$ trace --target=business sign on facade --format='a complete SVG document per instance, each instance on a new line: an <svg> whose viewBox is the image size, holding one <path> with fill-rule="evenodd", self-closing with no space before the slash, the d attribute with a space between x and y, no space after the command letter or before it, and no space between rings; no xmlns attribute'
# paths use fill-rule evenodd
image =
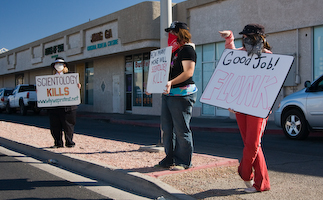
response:
<svg viewBox="0 0 323 200"><path fill-rule="evenodd" d="M150 93L163 93L166 88L166 85L168 81L170 65L172 49L171 45L170 47L165 48L152 51L151 50L150 58L149 71L148 75L147 92Z"/></svg>
<svg viewBox="0 0 323 200"><path fill-rule="evenodd" d="M290 56L274 54L269 54L263 53L259 58L256 55L248 56L246 51L235 50L229 49L225 49L211 78L200 99L201 102L204 103L227 109L230 108L238 112L264 118L268 116L283 84L292 64L294 57Z"/></svg>
<svg viewBox="0 0 323 200"><path fill-rule="evenodd" d="M59 75L37 76L36 77L37 101L38 107L50 107L63 106L80 105L80 90L77 85L79 82L79 73L69 73L67 74Z"/></svg>

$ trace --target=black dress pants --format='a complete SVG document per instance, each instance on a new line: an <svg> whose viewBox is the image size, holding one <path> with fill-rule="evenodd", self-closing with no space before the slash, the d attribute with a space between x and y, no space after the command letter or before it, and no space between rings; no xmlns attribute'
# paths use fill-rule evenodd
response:
<svg viewBox="0 0 323 200"><path fill-rule="evenodd" d="M50 127L51 133L54 139L54 145L63 147L62 131L64 131L65 139L65 145L67 146L76 144L73 141L74 125L75 127L76 121L76 110L67 110L63 107L64 108L60 108L50 109L49 111Z"/></svg>

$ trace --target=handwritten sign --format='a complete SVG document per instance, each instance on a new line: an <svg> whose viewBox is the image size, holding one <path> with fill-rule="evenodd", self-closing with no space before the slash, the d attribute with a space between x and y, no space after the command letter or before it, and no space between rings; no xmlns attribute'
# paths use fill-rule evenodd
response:
<svg viewBox="0 0 323 200"><path fill-rule="evenodd" d="M37 76L36 77L37 101L38 107L46 107L67 106L76 105L80 104L80 91L77 85L79 82L79 73L69 73L67 74L59 75Z"/></svg>
<svg viewBox="0 0 323 200"><path fill-rule="evenodd" d="M247 52L239 50L225 49L211 78L200 99L200 102L228 109L229 108L239 112L263 118L268 116L271 109L285 80L293 61L293 56L280 55L263 53L259 58L255 55L248 57Z"/></svg>
<svg viewBox="0 0 323 200"><path fill-rule="evenodd" d="M151 50L150 59L149 71L148 75L147 90L148 93L163 93L166 88L167 80L168 82L170 64L172 49L171 45L170 47L165 48L152 51Z"/></svg>

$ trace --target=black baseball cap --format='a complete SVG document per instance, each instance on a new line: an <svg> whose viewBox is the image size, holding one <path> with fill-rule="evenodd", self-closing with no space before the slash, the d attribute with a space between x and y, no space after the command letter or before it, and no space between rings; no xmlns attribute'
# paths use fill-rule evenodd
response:
<svg viewBox="0 0 323 200"><path fill-rule="evenodd" d="M242 32L238 33L241 34L248 35L259 34L264 35L264 28L265 30L264 26L263 26L259 24L249 24L245 26Z"/></svg>
<svg viewBox="0 0 323 200"><path fill-rule="evenodd" d="M188 29L188 27L186 23L177 21L174 21L170 26L170 27L165 29L166 32L170 32L171 30L176 32L176 33L178 32L180 28L183 29L189 30Z"/></svg>

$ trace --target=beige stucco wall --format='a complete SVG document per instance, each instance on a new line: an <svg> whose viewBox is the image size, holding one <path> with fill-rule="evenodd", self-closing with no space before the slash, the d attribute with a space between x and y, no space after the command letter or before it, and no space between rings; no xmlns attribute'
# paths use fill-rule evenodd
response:
<svg viewBox="0 0 323 200"><path fill-rule="evenodd" d="M320 6L320 0L300 0L296 1L292 0L274 0L270 1L254 0L217 0L205 0L201 1L193 0L189 0L179 7L188 9L187 12L177 10L180 19L189 22L193 39L196 44L203 44L222 40L218 33L219 30L232 30L236 36L243 28L247 23L260 23L266 27L266 32L270 34L272 33L319 25L321 25L323 17Z"/></svg>
<svg viewBox="0 0 323 200"><path fill-rule="evenodd" d="M125 109L125 61L123 56L146 52L159 48L160 24L159 20L160 10L159 1L149 2L141 3L77 26L12 50L0 55L0 87L15 87L15 74L24 73L24 83L35 83L35 76L52 74L49 64L55 59L51 56L58 55L64 57L68 63L75 66L76 72L80 73L80 82L84 83L84 62L93 62L94 72L94 105L81 105L79 110L94 112L112 112L123 113ZM193 42L197 45L219 42L223 41L218 32L220 30L232 30L236 38L240 38L239 33L247 23L259 23L265 25L268 41L273 48L273 53L280 54L294 55L300 80L295 86L284 87L278 97L274 109L283 97L302 88L305 80L312 80L313 32L313 26L322 25L323 17L320 7L320 0L274 0L270 1L254 0L188 0L173 6L173 20L179 20L189 23ZM160 95L153 94L153 107L133 107L132 114L145 114L160 115ZM94 43L90 42L92 33L103 32L108 29L112 29L112 38L106 39ZM64 52L44 56L44 49L64 43ZM119 44L89 51L87 47L111 40L117 40ZM201 107L194 107L193 116L199 116ZM84 84L81 90L82 97L84 97ZM102 83L106 87L102 90Z"/></svg>
<svg viewBox="0 0 323 200"><path fill-rule="evenodd" d="M88 58L95 58L101 56L120 53L142 49L159 48L159 23L160 7L159 2L152 2L146 1L105 16L66 30L50 36L22 46L4 53L0 55L0 75L14 73L29 69L33 69L43 67L49 65L53 60L52 56L58 54L63 57L69 63ZM102 40L91 43L91 34L106 30L112 28L112 38ZM112 40L118 40L117 44L99 49L89 51L87 48L89 46L111 41ZM44 49L54 46L64 44L64 51L48 55L44 55Z"/></svg>
<svg viewBox="0 0 323 200"><path fill-rule="evenodd" d="M1 76L0 79L0 87L4 87L13 88L15 87L15 76L13 75L7 75L5 76Z"/></svg>
<svg viewBox="0 0 323 200"><path fill-rule="evenodd" d="M84 111L98 112L105 113L111 113L114 111L117 113L123 113L125 104L124 99L124 68L124 56L115 56L107 58L97 59L93 61L94 71L93 96L93 105L83 105L79 107L79 110ZM119 84L120 94L113 94L113 76L119 76ZM118 95L120 100L118 103L113 102L113 95ZM102 89L102 84L104 85L104 89Z"/></svg>

